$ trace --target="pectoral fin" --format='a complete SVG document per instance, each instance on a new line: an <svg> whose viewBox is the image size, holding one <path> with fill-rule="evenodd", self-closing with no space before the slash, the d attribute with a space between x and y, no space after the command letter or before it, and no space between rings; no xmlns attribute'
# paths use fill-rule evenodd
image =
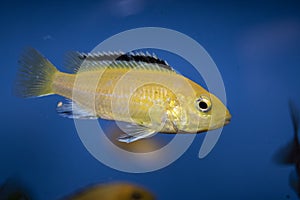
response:
<svg viewBox="0 0 300 200"><path fill-rule="evenodd" d="M130 143L141 139L150 137L157 133L156 132L156 131L152 129L142 126L135 124L126 123L125 125L121 127L124 132L126 132L126 134L122 135L118 138L118 141L128 143Z"/></svg>

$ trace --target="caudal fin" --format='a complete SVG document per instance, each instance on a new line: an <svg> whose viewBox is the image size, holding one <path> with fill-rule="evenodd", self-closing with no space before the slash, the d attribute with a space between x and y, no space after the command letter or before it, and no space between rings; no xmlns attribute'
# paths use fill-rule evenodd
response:
<svg viewBox="0 0 300 200"><path fill-rule="evenodd" d="M48 95L53 94L52 85L55 73L58 72L54 65L36 50L32 48L28 48L21 56L19 61L20 67L14 91L17 96L24 97L35 97L44 96Z"/></svg>

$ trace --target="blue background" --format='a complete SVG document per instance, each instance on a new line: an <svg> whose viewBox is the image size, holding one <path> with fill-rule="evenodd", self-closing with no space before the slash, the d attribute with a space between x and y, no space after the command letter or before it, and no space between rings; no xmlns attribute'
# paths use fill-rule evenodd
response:
<svg viewBox="0 0 300 200"><path fill-rule="evenodd" d="M288 110L288 98L293 99L299 107L300 95L299 91L300 79L300 4L293 1L243 1L231 2L169 1L108 0L103 2L93 1L74 1L70 2L50 1L46 2L12 1L1 3L0 12L1 33L0 42L1 71L0 160L0 182L10 177L18 177L31 189L36 199L54 200L92 183L103 183L120 180L133 182L147 187L160 199L283 199L288 198L296 200L297 196L288 184L288 178L293 166L279 166L272 162L272 158L277 149L292 139L292 126ZM89 51L106 38L125 30L145 26L155 26L173 29L188 35L201 44L215 61L222 75L225 84L229 109L233 117L231 123L224 128L222 136L213 151L203 160L198 159L198 151L204 135L199 135L185 154L171 165L158 171L142 174L130 174L117 171L107 167L91 156L80 141L72 120L65 119L58 116L55 110L56 104L61 98L54 96L32 99L19 99L11 94L18 67L17 61L24 47L29 46L36 48L62 70L63 54L70 50ZM181 69L180 62L168 60L174 67L190 78L197 79L188 69Z"/></svg>

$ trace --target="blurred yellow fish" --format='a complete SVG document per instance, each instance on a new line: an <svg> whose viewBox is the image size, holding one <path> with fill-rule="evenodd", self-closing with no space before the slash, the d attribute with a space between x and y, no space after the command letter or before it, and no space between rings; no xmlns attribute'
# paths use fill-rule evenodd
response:
<svg viewBox="0 0 300 200"><path fill-rule="evenodd" d="M110 184L97 185L90 187L66 198L62 198L65 200L118 200L154 200L155 198L150 192L143 188L139 186L127 183L108 183Z"/></svg>
<svg viewBox="0 0 300 200"><path fill-rule="evenodd" d="M126 135L119 137L119 141L127 143L152 136L157 132L166 133L197 133L222 127L230 122L231 116L228 110L218 98L191 80L179 74L164 61L153 55L141 53L94 53L88 54L76 53L70 54L67 64L75 70L73 74L65 73L58 71L55 66L34 49L28 49L22 56L20 60L21 68L16 86L16 94L22 97L32 97L56 94L63 96L71 100L70 103L59 103L57 109L60 115L71 118L84 119L92 119L101 118L123 122Z"/></svg>
<svg viewBox="0 0 300 200"><path fill-rule="evenodd" d="M125 182L114 182L116 183L99 184L93 185L80 190L80 191L63 198L60 200L154 200L155 198L153 194L149 191L144 188L137 185ZM2 185L0 185L0 200L30 200L35 199L31 191L29 193L27 186L15 180L9 179Z"/></svg>

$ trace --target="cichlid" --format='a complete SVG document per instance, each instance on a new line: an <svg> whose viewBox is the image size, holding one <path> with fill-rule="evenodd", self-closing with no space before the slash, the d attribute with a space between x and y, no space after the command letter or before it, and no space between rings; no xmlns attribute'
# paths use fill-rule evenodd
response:
<svg viewBox="0 0 300 200"><path fill-rule="evenodd" d="M154 195L148 190L138 185L130 183L124 182L114 182L110 183L102 184L97 184L86 187L69 195L65 197L60 199L61 200L121 200L152 200L156 199ZM9 179L2 185L0 185L0 200L31 200L35 199L31 191L29 193L27 186L15 180Z"/></svg>
<svg viewBox="0 0 300 200"><path fill-rule="evenodd" d="M126 134L118 138L121 142L131 142L152 136L157 132L166 133L197 133L219 128L230 122L231 116L224 104L215 96L196 83L178 73L164 61L148 53L125 53L119 52L111 53L71 53L66 63L69 68L73 69L75 73L65 73L58 71L56 67L36 50L31 48L24 52L19 62L21 66L16 84L16 95L23 97L36 97L57 94L71 100L67 103L59 103L57 109L60 116L79 119L92 119L101 118L123 122Z"/></svg>
<svg viewBox="0 0 300 200"><path fill-rule="evenodd" d="M92 186L82 190L68 197L62 199L65 200L97 200L95 199L104 200L153 200L155 199L154 195L145 189L139 186L127 183L110 183L106 184L101 184Z"/></svg>

